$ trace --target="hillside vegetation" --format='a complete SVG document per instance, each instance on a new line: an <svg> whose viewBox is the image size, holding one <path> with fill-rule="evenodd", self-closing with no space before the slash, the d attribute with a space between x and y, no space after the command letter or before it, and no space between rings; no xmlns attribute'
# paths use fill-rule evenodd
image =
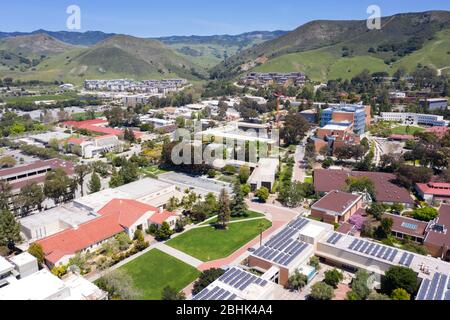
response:
<svg viewBox="0 0 450 320"><path fill-rule="evenodd" d="M350 78L366 68L372 71L386 71L392 74L398 67L402 66L409 70L415 68L418 63L427 64L439 69L445 67L448 63L448 49L449 41L448 32L450 25L450 13L443 11L430 11L432 12L400 14L390 17L382 18L382 30L367 30L366 21L313 21L277 39L263 43L234 56L212 69L212 77L233 77L251 70L268 72L273 71L287 72L292 71L304 71L311 79L323 81L327 79Z"/></svg>

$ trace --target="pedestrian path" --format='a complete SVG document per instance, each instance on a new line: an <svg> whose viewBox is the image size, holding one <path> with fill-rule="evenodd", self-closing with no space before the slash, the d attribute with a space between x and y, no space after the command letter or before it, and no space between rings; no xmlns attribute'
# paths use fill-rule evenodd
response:
<svg viewBox="0 0 450 320"><path fill-rule="evenodd" d="M204 262L183 252L169 246L164 243L156 243L155 248L180 260L194 267L195 268L197 268L204 263Z"/></svg>

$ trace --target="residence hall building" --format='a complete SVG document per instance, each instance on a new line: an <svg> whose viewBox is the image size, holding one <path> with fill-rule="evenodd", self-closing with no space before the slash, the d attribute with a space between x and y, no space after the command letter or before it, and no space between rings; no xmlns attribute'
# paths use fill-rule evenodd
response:
<svg viewBox="0 0 450 320"><path fill-rule="evenodd" d="M335 190L327 194L311 206L311 216L324 222L332 224L345 222L360 209L364 207L363 194L353 194Z"/></svg>
<svg viewBox="0 0 450 320"><path fill-rule="evenodd" d="M155 207L134 200L124 199L114 199L98 211L99 217L51 236L37 241L42 247L44 252L46 264L50 267L67 264L70 258L79 252L86 252L97 249L101 245L118 234L124 232L132 239L136 230L146 230L150 225L154 224L151 217L156 216L155 221L159 221L160 211Z"/></svg>
<svg viewBox="0 0 450 320"><path fill-rule="evenodd" d="M395 184L396 176L390 173L374 172L359 172L355 171L333 170L319 169L314 171L314 186L317 193L324 194L334 190L338 190L345 191L347 185L346 180L350 177L367 177L374 183L375 189L375 201L388 204L400 203L407 207L411 207L414 205L414 201L408 190Z"/></svg>

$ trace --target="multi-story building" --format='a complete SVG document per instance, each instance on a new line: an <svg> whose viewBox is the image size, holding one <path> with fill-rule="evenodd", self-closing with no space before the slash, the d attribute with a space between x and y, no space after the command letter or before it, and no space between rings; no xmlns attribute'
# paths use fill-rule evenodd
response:
<svg viewBox="0 0 450 320"><path fill-rule="evenodd" d="M448 107L448 100L445 98L433 98L431 99L421 99L419 102L420 107L425 110L433 111L440 110L446 110Z"/></svg>
<svg viewBox="0 0 450 320"><path fill-rule="evenodd" d="M284 85L290 82L295 85L302 85L306 82L306 78L305 74L301 72L281 73L260 73L252 72L246 76L241 78L241 83L249 85L266 86L271 84Z"/></svg>
<svg viewBox="0 0 450 320"><path fill-rule="evenodd" d="M337 106L330 107L322 111L321 116L321 126L323 127L330 123L343 122L349 122L353 124L354 133L359 134L364 134L366 127L370 124L371 120L371 111L370 106L342 104L341 104Z"/></svg>
<svg viewBox="0 0 450 320"><path fill-rule="evenodd" d="M386 112L381 114L380 119L386 121L398 122L407 125L421 125L436 126L440 126L444 127L449 125L449 121L444 120L443 116L428 114L406 113L400 113Z"/></svg>

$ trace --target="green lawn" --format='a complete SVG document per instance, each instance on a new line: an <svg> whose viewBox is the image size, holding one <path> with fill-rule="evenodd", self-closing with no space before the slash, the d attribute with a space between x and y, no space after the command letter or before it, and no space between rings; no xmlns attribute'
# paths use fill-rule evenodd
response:
<svg viewBox="0 0 450 320"><path fill-rule="evenodd" d="M417 133L425 131L424 130L424 129L420 127L412 126L400 126L392 129L392 133L395 134L405 134L414 135L417 131Z"/></svg>
<svg viewBox="0 0 450 320"><path fill-rule="evenodd" d="M76 98L78 94L74 93L65 93L67 94L53 95L47 95L33 96L13 97L9 97L5 99L7 103L31 103L39 101L48 101L52 100L59 101L67 100Z"/></svg>
<svg viewBox="0 0 450 320"><path fill-rule="evenodd" d="M231 217L231 221L236 221L248 219L255 218L264 217L264 215L258 212L252 211L249 210L247 216L235 217ZM214 219L210 221L206 221L200 224L200 225L213 224L217 223L217 219Z"/></svg>
<svg viewBox="0 0 450 320"><path fill-rule="evenodd" d="M154 165L152 166L151 166L143 168L140 169L141 173L145 175L156 176L165 173L169 172L169 171L161 169L158 166Z"/></svg>
<svg viewBox="0 0 450 320"><path fill-rule="evenodd" d="M212 227L206 227L191 230L167 242L166 244L197 258L203 261L210 261L226 257L230 255L244 245L259 235L258 225L263 223L266 230L271 226L271 222L265 219L260 220L246 221L230 224L228 230L219 230Z"/></svg>
<svg viewBox="0 0 450 320"><path fill-rule="evenodd" d="M305 177L304 182L305 183L313 184L313 177Z"/></svg>
<svg viewBox="0 0 450 320"><path fill-rule="evenodd" d="M156 249L154 249L120 268L125 271L132 277L135 288L141 291L141 295L140 299L145 300L160 300L163 288L166 286L170 286L180 291L196 279L200 275L198 270L171 256Z"/></svg>
<svg viewBox="0 0 450 320"><path fill-rule="evenodd" d="M81 121L88 120L87 117L87 113L83 112L79 113L76 113L72 114L73 119L76 121ZM98 118L103 116L105 114L102 112L95 112L95 117Z"/></svg>

